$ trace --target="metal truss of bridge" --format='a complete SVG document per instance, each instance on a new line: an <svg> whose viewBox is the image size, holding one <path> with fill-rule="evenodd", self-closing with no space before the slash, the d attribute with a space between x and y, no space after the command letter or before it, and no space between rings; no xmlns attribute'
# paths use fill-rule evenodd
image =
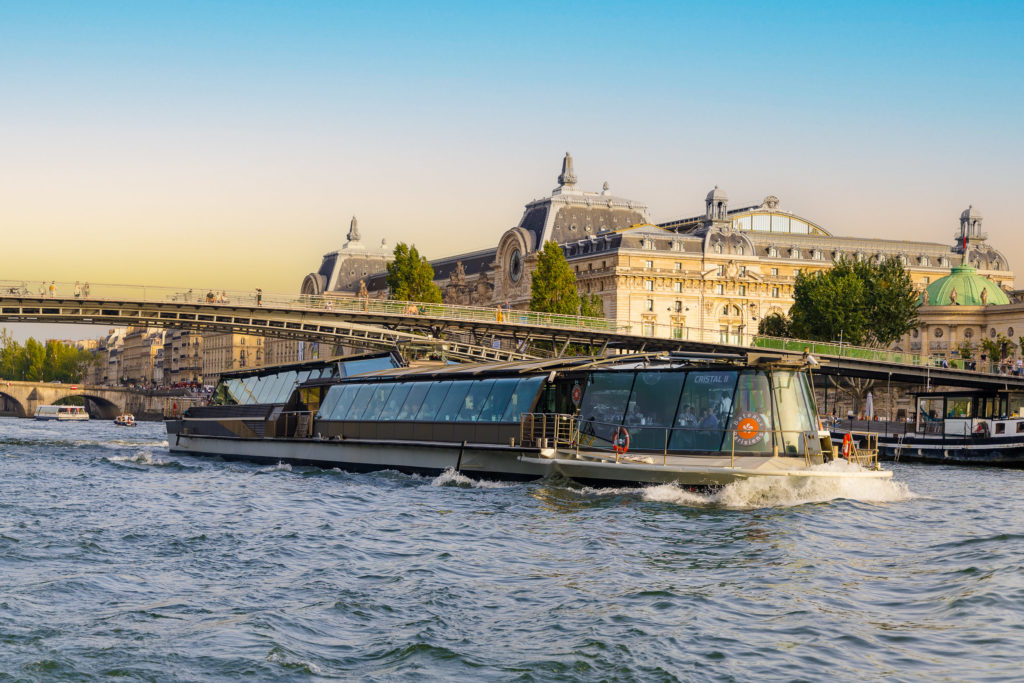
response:
<svg viewBox="0 0 1024 683"><path fill-rule="evenodd" d="M585 346L592 352L651 352L746 353L754 350L799 357L806 343L789 341L778 348L766 348L756 336L747 344L730 344L701 340L710 335L697 331L694 339L634 334L614 320L533 312L378 300L374 299L268 295L240 292L199 295L177 289L104 285L72 297L32 295L23 284L0 283L0 321L160 327L216 332L231 332L372 349L413 347L436 352L453 360L504 361L534 358L538 348L548 348L547 355L561 355L571 344ZM929 366L928 359L896 352L869 350L854 355L848 347L835 354L835 345L813 346L808 349L823 362L819 374L877 379L921 385L1024 389L1024 378ZM72 287L62 282L60 291L66 292Z"/></svg>

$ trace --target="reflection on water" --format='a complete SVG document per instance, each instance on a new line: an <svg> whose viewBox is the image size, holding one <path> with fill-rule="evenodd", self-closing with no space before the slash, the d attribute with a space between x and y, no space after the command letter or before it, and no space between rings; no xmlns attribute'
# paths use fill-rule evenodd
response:
<svg viewBox="0 0 1024 683"><path fill-rule="evenodd" d="M97 421L75 426L0 419L0 678L58 680L117 676L132 679L506 679L748 680L761 679L1017 679L1024 627L1020 566L1024 558L1024 473L897 464L894 482L750 480L709 493L694 493L675 486L593 489L562 480L522 483L473 481L454 471L427 478L384 472L366 475L288 465L260 466L171 455L159 425L143 424L129 433Z"/></svg>

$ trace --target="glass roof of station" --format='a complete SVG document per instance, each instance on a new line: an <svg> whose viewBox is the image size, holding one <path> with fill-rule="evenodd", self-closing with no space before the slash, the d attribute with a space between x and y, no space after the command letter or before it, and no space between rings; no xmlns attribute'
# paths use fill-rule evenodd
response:
<svg viewBox="0 0 1024 683"><path fill-rule="evenodd" d="M755 232L772 233L807 234L825 236L832 235L819 226L792 215L768 210L756 210L729 216L735 229Z"/></svg>

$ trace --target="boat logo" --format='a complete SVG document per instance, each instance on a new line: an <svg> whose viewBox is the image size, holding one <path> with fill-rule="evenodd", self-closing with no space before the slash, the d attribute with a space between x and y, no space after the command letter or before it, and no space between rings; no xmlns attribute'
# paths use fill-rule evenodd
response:
<svg viewBox="0 0 1024 683"><path fill-rule="evenodd" d="M575 406L579 406L582 396L582 389L578 381L573 387L571 393L571 398Z"/></svg>
<svg viewBox="0 0 1024 683"><path fill-rule="evenodd" d="M766 426L762 415L754 412L745 412L738 415L735 430L735 443L739 446L752 446L758 444L763 438Z"/></svg>

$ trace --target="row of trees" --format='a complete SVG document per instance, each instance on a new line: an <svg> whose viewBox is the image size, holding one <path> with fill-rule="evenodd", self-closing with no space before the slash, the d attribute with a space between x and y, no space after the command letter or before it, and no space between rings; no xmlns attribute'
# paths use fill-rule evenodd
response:
<svg viewBox="0 0 1024 683"><path fill-rule="evenodd" d="M554 241L548 241L538 255L537 268L532 277L530 310L534 311L594 317L603 317L603 305L600 297L593 295L581 295L577 289L575 276L568 264L561 248ZM415 246L398 243L394 250L394 260L387 265L386 283L390 290L389 297L393 300L429 303L440 303L442 299L440 288L433 282L434 270L428 261L420 254Z"/></svg>
<svg viewBox="0 0 1024 683"><path fill-rule="evenodd" d="M887 347L918 325L918 295L903 264L897 258L890 258L880 263L839 258L829 270L797 275L794 290L794 302L789 316L774 314L765 317L759 325L759 334L825 341L842 340L854 345Z"/></svg>
<svg viewBox="0 0 1024 683"><path fill-rule="evenodd" d="M66 344L52 340L42 343L31 337L23 344L14 340L5 328L0 333L0 378L16 381L47 381L80 382L89 364L94 362L94 355L88 352Z"/></svg>

